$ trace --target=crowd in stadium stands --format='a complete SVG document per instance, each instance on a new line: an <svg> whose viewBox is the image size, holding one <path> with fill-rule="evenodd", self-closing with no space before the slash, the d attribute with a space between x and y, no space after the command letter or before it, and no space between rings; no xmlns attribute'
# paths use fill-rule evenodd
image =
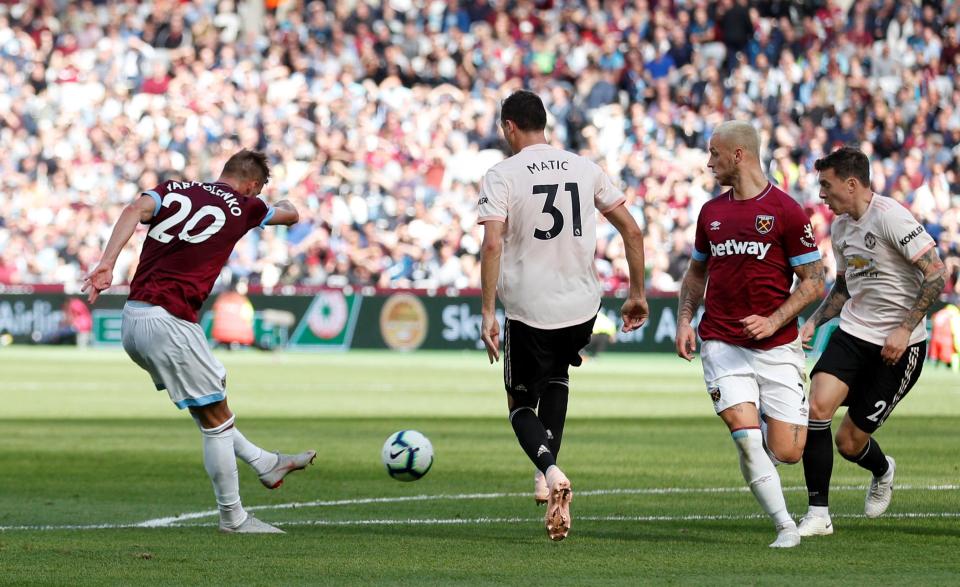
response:
<svg viewBox="0 0 960 587"><path fill-rule="evenodd" d="M542 95L550 113L549 136L556 144L591 157L621 181L631 210L645 230L649 289L675 292L693 246L693 223L703 202L720 192L705 164L710 129L726 118L748 118L760 128L769 177L800 201L810 213L829 267L834 267L829 232L831 214L819 200L814 161L840 144L858 145L871 156L874 190L907 206L936 239L950 272L948 295L957 291L960 251L960 2L879 0L766 1L728 0L485 0L171 1L0 2L0 283L76 283L96 261L121 206L164 179L215 179L226 157L240 147L263 149L272 161L273 176L264 193L268 199L290 198L302 212L300 225L253 232L241 242L227 268L229 277L268 287L287 285L465 288L479 285L478 179L505 154L498 127L498 103L513 90L526 86ZM620 240L601 219L597 268L611 291L626 283L627 270ZM135 238L117 265L117 280L131 277L140 245Z"/></svg>

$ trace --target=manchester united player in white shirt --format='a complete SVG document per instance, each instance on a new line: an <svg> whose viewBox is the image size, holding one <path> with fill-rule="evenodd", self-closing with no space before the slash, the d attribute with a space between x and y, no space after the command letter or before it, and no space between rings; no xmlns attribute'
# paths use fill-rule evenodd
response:
<svg viewBox="0 0 960 587"><path fill-rule="evenodd" d="M556 465L566 413L569 381L568 367L580 365L579 351L588 343L603 291L593 262L596 243L596 210L600 211L623 236L630 277L629 296L622 306L623 331L631 331L643 325L649 313L644 291L643 233L624 205L624 196L596 164L585 158L550 146L545 139L546 111L538 95L521 89L507 98L501 106L501 129L515 155L492 167L482 180L477 220L484 225L481 268L482 294L482 337L491 363L499 358L500 328L494 312L498 294L505 310L504 341L504 377L511 423L522 448L538 469L535 479L535 500L548 503L545 521L550 539L563 540L570 528L569 501L573 498L569 480Z"/></svg>
<svg viewBox="0 0 960 587"><path fill-rule="evenodd" d="M799 528L802 536L826 535L834 533L828 510L828 492L832 468L831 421L840 404L850 406L836 435L836 444L841 456L872 472L873 478L865 499L865 514L872 519L885 513L892 495L895 461L883 453L873 435L919 378L926 349L925 315L942 291L945 281L945 270L932 238L908 211L895 200L871 193L868 156L854 148L844 147L815 162L819 175L821 197L837 216L831 230L837 266L837 279L828 296L801 330L801 338L807 342L818 327L839 314L839 324L813 371L810 396L809 430L803 460L810 507Z"/></svg>

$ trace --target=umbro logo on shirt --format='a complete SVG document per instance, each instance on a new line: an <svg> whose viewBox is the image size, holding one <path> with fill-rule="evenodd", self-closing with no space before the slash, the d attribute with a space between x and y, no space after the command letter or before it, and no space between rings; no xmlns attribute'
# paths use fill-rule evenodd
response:
<svg viewBox="0 0 960 587"><path fill-rule="evenodd" d="M712 231L716 231L720 229L721 222L717 221L713 221L710 225L710 230Z"/></svg>

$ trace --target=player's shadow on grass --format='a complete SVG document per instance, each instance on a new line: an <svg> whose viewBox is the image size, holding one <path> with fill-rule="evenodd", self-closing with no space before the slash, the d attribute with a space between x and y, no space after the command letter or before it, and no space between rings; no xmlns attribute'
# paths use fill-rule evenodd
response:
<svg viewBox="0 0 960 587"><path fill-rule="evenodd" d="M938 520L945 523L943 527L934 526L925 524L920 520L891 519L887 520L858 520L862 523L855 525L851 524L847 521L848 525L844 532L855 533L865 537L881 533L886 536L890 536L894 534L901 534L920 537L942 537L956 539L960 534L956 525L958 520L945 518ZM910 526L903 526L904 523L910 523Z"/></svg>
<svg viewBox="0 0 960 587"><path fill-rule="evenodd" d="M571 532L571 540L574 536L574 531L579 536L596 540L611 540L655 543L661 545L669 543L686 544L694 543L711 544L729 542L731 536L741 536L739 542L755 540L759 542L769 538L768 542L775 537L774 529L759 519L754 528L749 521L704 521L670 522L660 521L650 522L636 521L595 521L585 520L578 523L574 516L574 526Z"/></svg>

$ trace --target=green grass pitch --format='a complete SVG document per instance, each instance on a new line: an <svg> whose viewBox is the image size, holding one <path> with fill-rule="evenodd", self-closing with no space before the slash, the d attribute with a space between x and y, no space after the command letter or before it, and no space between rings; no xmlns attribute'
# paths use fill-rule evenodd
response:
<svg viewBox="0 0 960 587"><path fill-rule="evenodd" d="M7 347L0 352L0 585L395 585L882 584L943 585L960 583L960 376L927 364L919 382L876 436L887 453L898 459L897 488L887 516L869 521L862 512L867 473L836 457L831 504L837 532L782 552L767 548L775 533L742 483L733 444L703 389L699 364L664 355L606 355L572 372L572 394L560 462L574 484L573 527L567 541L550 543L532 497L532 468L515 441L507 420L500 366L489 366L484 352L300 354L218 353L228 368L229 399L245 436L267 448L292 452L314 447L319 453L315 466L293 475L276 491L265 490L246 466L239 464L244 505L287 531L285 536L221 536L216 530L212 491L203 469L198 430L121 351ZM388 478L379 460L380 447L391 431L415 427L432 439L437 457L432 471L421 481L403 484ZM801 466L779 467L790 511L798 518L807 508Z"/></svg>

